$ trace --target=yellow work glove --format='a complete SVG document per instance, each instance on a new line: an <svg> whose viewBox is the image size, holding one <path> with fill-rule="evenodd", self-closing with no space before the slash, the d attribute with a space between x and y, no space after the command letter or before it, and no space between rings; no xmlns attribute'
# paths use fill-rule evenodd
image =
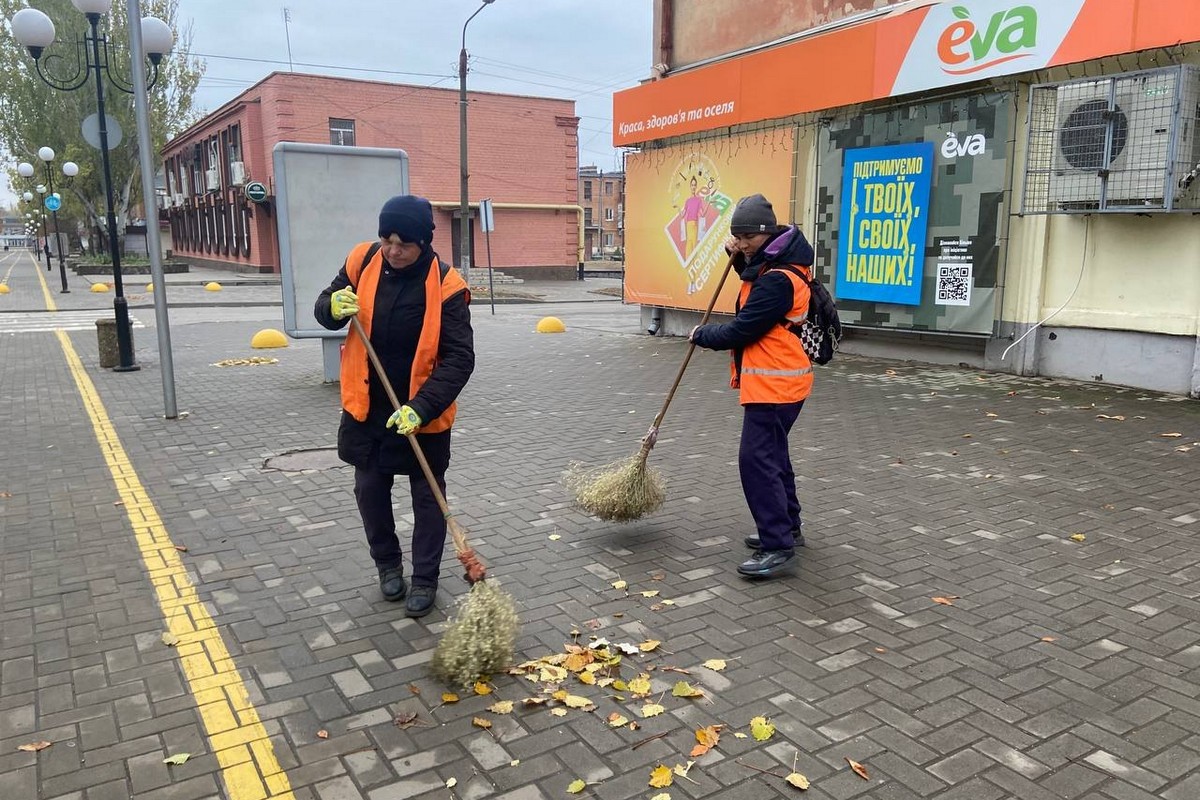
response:
<svg viewBox="0 0 1200 800"><path fill-rule="evenodd" d="M332 317L336 320L342 320L355 315L359 312L358 299L355 293L349 289L340 289L332 293L330 303Z"/></svg>
<svg viewBox="0 0 1200 800"><path fill-rule="evenodd" d="M386 427L390 428L394 426L398 434L403 435L407 435L415 433L422 424L420 416L408 405L403 405L401 408L393 413L386 423Z"/></svg>

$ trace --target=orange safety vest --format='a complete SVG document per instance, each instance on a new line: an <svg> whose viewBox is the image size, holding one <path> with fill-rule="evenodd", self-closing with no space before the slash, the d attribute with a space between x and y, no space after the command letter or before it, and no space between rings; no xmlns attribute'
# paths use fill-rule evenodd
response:
<svg viewBox="0 0 1200 800"><path fill-rule="evenodd" d="M469 288L459 273L451 267L442 279L439 261L434 256L425 283L425 308L422 327L411 371L408 400L415 396L436 366L440 337L443 301ZM340 377L342 407L359 422L366 421L369 407L369 361L365 346L358 335L348 335L341 356ZM367 336L371 334L373 306L383 261L382 253L378 251L364 267L363 261L374 242L365 242L356 246L347 257L346 272L358 297L359 309L358 318ZM436 433L450 429L456 414L456 403L452 403L441 416L422 425L419 433Z"/></svg>
<svg viewBox="0 0 1200 800"><path fill-rule="evenodd" d="M811 363L798 337L782 321L760 339L746 346L740 353L740 367L736 350L731 361L731 387L739 389L739 400L742 405L753 403L791 403L806 399L810 393L813 379ZM778 270L787 275L793 286L793 304L786 316L788 322L798 325L807 319L810 293L804 279L788 270ZM739 311L749 296L753 283L746 280L741 286L736 307ZM808 268L795 264L795 268L809 274ZM760 276L770 269L761 271Z"/></svg>

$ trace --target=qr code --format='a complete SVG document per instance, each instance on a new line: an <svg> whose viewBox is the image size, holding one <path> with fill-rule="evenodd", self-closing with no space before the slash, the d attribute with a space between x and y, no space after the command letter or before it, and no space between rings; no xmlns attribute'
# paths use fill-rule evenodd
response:
<svg viewBox="0 0 1200 800"><path fill-rule="evenodd" d="M936 289L936 303L946 305L969 305L970 301L972 271L970 265L938 265Z"/></svg>

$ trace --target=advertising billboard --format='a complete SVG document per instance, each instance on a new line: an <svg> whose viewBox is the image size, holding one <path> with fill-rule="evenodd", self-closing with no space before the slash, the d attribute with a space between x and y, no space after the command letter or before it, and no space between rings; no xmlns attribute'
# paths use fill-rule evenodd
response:
<svg viewBox="0 0 1200 800"><path fill-rule="evenodd" d="M627 161L625 301L681 309L705 310L728 259L724 247L733 207L740 197L761 192L773 203L780 224L788 222L794 140L794 129L782 128L630 154ZM715 310L731 313L738 283L735 277L727 282Z"/></svg>

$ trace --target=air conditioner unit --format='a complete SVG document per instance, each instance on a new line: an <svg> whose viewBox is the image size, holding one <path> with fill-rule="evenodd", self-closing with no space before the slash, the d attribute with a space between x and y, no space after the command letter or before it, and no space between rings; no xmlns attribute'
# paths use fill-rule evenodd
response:
<svg viewBox="0 0 1200 800"><path fill-rule="evenodd" d="M181 193L176 193L174 196L174 203L175 207L182 207L185 202L185 194Z"/></svg>
<svg viewBox="0 0 1200 800"><path fill-rule="evenodd" d="M229 168L230 178L230 183L235 186L240 186L244 185L246 176L244 163L240 161L230 162Z"/></svg>
<svg viewBox="0 0 1200 800"><path fill-rule="evenodd" d="M1191 170L1200 158L1200 137L1196 136L1197 106L1200 101L1200 73L1187 67L1121 75L1095 80L1057 86L1054 148L1048 198L1053 209L1081 211L1100 208L1103 197L1105 209L1170 209L1181 196L1178 172Z"/></svg>
<svg viewBox="0 0 1200 800"><path fill-rule="evenodd" d="M218 168L212 168L205 171L205 175L206 189L209 191L219 191L221 187L220 173Z"/></svg>

